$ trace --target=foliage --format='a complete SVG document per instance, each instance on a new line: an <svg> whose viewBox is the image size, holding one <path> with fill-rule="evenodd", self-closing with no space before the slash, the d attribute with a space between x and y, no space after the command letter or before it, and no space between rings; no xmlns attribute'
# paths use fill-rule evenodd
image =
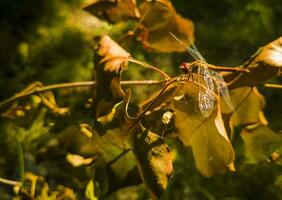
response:
<svg viewBox="0 0 282 200"><path fill-rule="evenodd" d="M266 3L256 0L248 2L215 1L189 2L161 0L145 1L126 0L34 1L5 1L1 7L0 59L1 65L0 84L1 94L0 111L1 117L0 148L0 199L141 199L282 199L282 180L281 155L282 147L281 126L280 90L262 86L266 82L279 83L282 64L282 42L280 20L282 8L276 0ZM203 75L192 70L190 75L178 76L177 68L187 55L184 48L169 33L177 35L185 44L190 45L196 40L204 56L214 63L221 65L238 65L229 72L220 72L228 87L234 110L225 102L225 94L213 93L214 107L209 115L203 115L199 109L199 93L207 88L201 81ZM218 91L225 83L215 77L216 73L210 72Z"/></svg>

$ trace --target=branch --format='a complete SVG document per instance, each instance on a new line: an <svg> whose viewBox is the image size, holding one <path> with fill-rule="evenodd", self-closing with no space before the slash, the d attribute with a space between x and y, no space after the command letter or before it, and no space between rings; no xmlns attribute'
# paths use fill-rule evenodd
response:
<svg viewBox="0 0 282 200"><path fill-rule="evenodd" d="M1 102L0 103L0 109L8 105L14 101L24 98L30 95L34 95L47 91L57 89L70 88L74 87L78 87L95 86L96 82L94 81L86 81L84 82L78 82L64 83L49 85L35 88L26 92L21 92ZM150 80L141 80L139 81L121 81L121 85L155 85L162 84L168 81L164 80L160 81Z"/></svg>

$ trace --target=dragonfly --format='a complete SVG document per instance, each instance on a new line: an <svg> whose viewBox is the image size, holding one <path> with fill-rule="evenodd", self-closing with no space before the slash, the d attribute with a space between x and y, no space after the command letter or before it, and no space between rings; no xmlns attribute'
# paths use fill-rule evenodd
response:
<svg viewBox="0 0 282 200"><path fill-rule="evenodd" d="M221 74L214 70L227 71L234 71L234 68L230 68L217 66L207 63L194 44L194 43L190 42L192 46L188 46L171 32L169 33L182 45L195 60L195 61L189 63L187 62L182 63L179 68L183 73L188 75L188 81L190 78L194 81L193 73L196 68L198 75L198 79L197 81L199 86L198 99L198 106L201 113L205 116L209 116L212 112L214 108L215 100L215 88L219 92L230 109L234 112L234 108L230 98L227 85L223 78ZM237 71L247 72L247 70L243 68L236 68L236 72Z"/></svg>

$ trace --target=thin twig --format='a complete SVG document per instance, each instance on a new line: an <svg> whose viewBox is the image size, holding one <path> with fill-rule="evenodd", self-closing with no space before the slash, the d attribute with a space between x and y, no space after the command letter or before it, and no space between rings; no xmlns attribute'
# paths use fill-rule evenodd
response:
<svg viewBox="0 0 282 200"><path fill-rule="evenodd" d="M282 85L276 84L267 83L263 85L265 86L265 87L278 89L282 89Z"/></svg>
<svg viewBox="0 0 282 200"><path fill-rule="evenodd" d="M133 58L128 58L128 61L134 63L138 64L145 67L153 70L159 73L167 80L169 80L171 77L167 74L156 67L153 66L141 61L137 60Z"/></svg>
<svg viewBox="0 0 282 200"><path fill-rule="evenodd" d="M2 178L0 178L0 183L4 183L4 184L16 186L17 185L21 185L22 183L18 181L10 180Z"/></svg>
<svg viewBox="0 0 282 200"><path fill-rule="evenodd" d="M17 100L21 99L30 95L33 95L41 93L47 91L57 89L70 88L74 87L78 87L95 86L96 82L94 81L86 81L84 82L77 82L65 83L55 84L39 87L35 88L24 93L21 92L1 102L0 103L0 108L2 108ZM138 81L121 81L121 85L158 85L167 82L166 80L159 81L151 80L142 80Z"/></svg>
<svg viewBox="0 0 282 200"><path fill-rule="evenodd" d="M129 57L118 56L115 56L111 57L107 59L103 59L99 64L100 64L111 61L112 60L118 59L122 59L130 62L135 63L142 66L150 69L157 72L167 80L169 80L171 77L167 74L159 69L158 68L146 63L133 58L129 56Z"/></svg>

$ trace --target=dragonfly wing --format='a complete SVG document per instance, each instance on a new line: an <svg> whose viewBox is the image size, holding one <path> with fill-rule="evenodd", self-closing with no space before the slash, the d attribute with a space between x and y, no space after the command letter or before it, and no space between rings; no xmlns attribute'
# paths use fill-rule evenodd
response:
<svg viewBox="0 0 282 200"><path fill-rule="evenodd" d="M228 88L221 74L218 73L214 71L212 71L210 72L212 76L214 79L214 81L216 85L218 91L219 91L223 98L226 103L233 112L234 110L234 108L231 100L229 95Z"/></svg>
<svg viewBox="0 0 282 200"><path fill-rule="evenodd" d="M204 116L209 116L211 113L214 107L214 99L215 101L214 94L214 83L212 78L207 67L208 66L199 66L198 68L198 72L199 94L198 98L199 102L199 108L201 112Z"/></svg>

